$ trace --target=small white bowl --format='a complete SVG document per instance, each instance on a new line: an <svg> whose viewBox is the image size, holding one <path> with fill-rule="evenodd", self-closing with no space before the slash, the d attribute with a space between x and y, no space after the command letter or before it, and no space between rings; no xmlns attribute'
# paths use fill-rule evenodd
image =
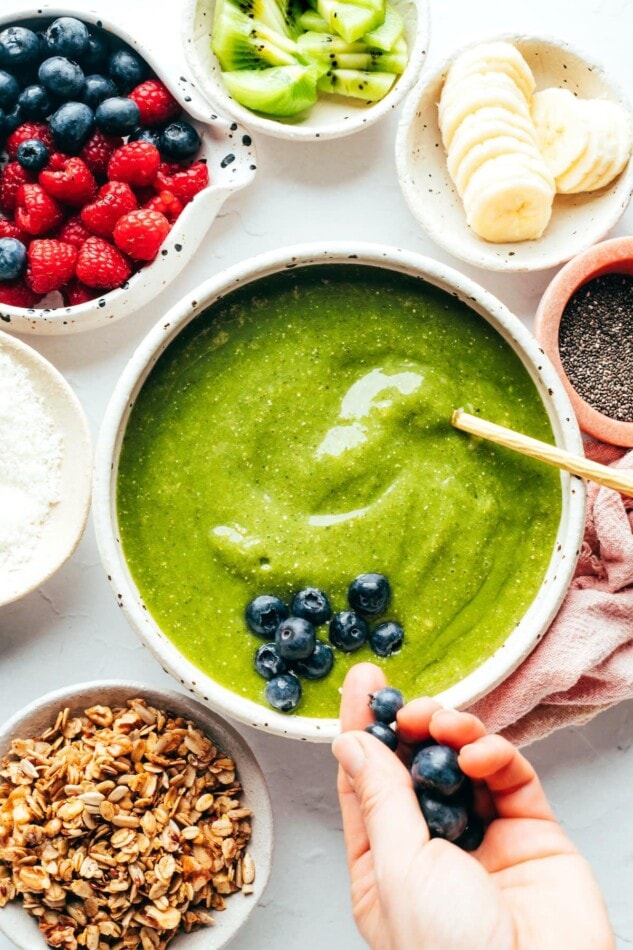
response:
<svg viewBox="0 0 633 950"><path fill-rule="evenodd" d="M255 148L250 133L236 123L215 113L197 93L195 88L182 77L177 79L166 73L163 65L145 45L127 32L124 27L78 4L62 8L53 3L42 3L37 8L37 14L3 14L0 18L0 29L15 23L33 24L39 29L57 16L75 15L87 23L100 26L136 50L147 62L188 114L203 141L197 158L207 160L211 183L186 206L168 234L155 260L132 275L124 285L84 304L68 307L25 309L0 303L0 320L4 321L4 329L26 334L51 334L74 333L103 326L130 314L146 304L177 276L197 249L223 204L230 194L247 186L254 177L256 166Z"/></svg>
<svg viewBox="0 0 633 950"><path fill-rule="evenodd" d="M162 317L133 354L116 387L104 417L96 451L93 513L101 558L120 605L138 636L168 672L211 706L244 723L280 735L312 741L331 741L339 730L339 719L284 715L223 687L191 663L162 631L147 608L127 566L120 539L116 507L117 472L121 446L129 416L139 392L163 352L185 327L216 300L251 282L291 267L350 262L383 268L416 277L455 296L487 321L516 353L531 376L549 416L557 446L580 454L582 445L577 424L560 379L528 330L504 305L472 280L429 258L388 246L336 241L326 245L312 244L295 246L267 253L233 266L196 289ZM439 701L450 707L466 707L499 683L528 655L546 630L558 610L572 577L584 529L585 490L583 481L561 473L562 516L547 572L533 603L502 646L469 675L438 696Z"/></svg>
<svg viewBox="0 0 633 950"><path fill-rule="evenodd" d="M14 570L0 570L0 607L27 594L48 579L70 558L82 537L90 506L92 449L90 431L85 413L76 395L59 371L31 347L5 333L0 332L0 352L5 352L25 369L35 392L40 397L62 437L61 486L61 497L42 526L42 531L32 555L27 562Z"/></svg>
<svg viewBox="0 0 633 950"><path fill-rule="evenodd" d="M254 859L256 870L253 895L243 895L238 892L229 897L224 911L214 912L215 924L191 933L178 935L169 946L177 950L219 950L231 941L255 908L263 893L270 875L273 847L273 817L266 781L253 752L239 733L223 719L187 695L124 680L107 680L78 684L50 692L15 714L0 730L0 758L10 750L12 740L19 737L35 737L53 723L60 710L70 706L71 715L97 704L114 706L125 704L126 700L138 697L157 708L165 709L194 721L227 754L235 761L238 777L244 791L243 802L253 813L252 837L248 850ZM41 934L34 919L24 911L18 899L0 909L0 930L21 950L44 950L48 945Z"/></svg>
<svg viewBox="0 0 633 950"><path fill-rule="evenodd" d="M433 73L424 77L408 96L403 109L396 140L396 160L400 183L411 212L431 238L458 258L481 268L516 272L538 270L557 266L601 239L617 222L624 213L633 192L633 161L629 161L622 173L608 186L596 192L556 196L551 220L544 234L536 241L499 244L483 241L467 225L463 205L448 172L445 152L439 128L437 107L443 83L452 62L464 51L485 42L503 40L514 44L524 56L535 77L537 90L556 85L568 89L582 98L603 98L619 103L630 112L630 106L624 93L612 83L601 68L563 41L512 34L489 38L483 38L457 51Z"/></svg>
<svg viewBox="0 0 633 950"><path fill-rule="evenodd" d="M211 48L211 35L215 0L186 0L183 21L183 39L186 58L195 78L198 87L207 99L238 118L252 129L274 137L298 141L326 140L346 136L372 124L399 104L406 93L418 79L426 53L429 37L429 19L428 0L393 0L394 5L404 18L409 57L406 68L389 93L380 101L369 105L351 98L336 96L321 96L307 115L288 119L267 117L246 108L238 103L230 96L222 79L221 67Z"/></svg>

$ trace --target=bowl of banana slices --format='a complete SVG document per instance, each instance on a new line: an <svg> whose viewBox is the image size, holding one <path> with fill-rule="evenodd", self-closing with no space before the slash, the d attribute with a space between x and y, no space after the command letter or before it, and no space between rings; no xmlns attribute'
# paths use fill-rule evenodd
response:
<svg viewBox="0 0 633 950"><path fill-rule="evenodd" d="M405 103L396 138L396 158L400 184L411 212L430 237L457 257L479 267L496 270L531 271L557 266L603 238L622 216L633 193L633 115L625 96L597 65L562 41L516 35L504 35L472 44L460 50L412 90Z"/></svg>

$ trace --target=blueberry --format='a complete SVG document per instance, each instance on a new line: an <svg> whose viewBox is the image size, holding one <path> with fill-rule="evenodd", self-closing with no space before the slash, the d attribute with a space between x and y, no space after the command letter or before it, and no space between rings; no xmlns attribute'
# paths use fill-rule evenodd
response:
<svg viewBox="0 0 633 950"><path fill-rule="evenodd" d="M55 146L60 151L73 155L78 153L91 135L94 127L94 115L92 111L87 105L77 102L67 102L58 108L49 121L49 126Z"/></svg>
<svg viewBox="0 0 633 950"><path fill-rule="evenodd" d="M393 621L388 621L380 624L372 630L369 636L369 644L374 653L382 657L390 656L401 649L404 639L404 632L401 626L397 623Z"/></svg>
<svg viewBox="0 0 633 950"><path fill-rule="evenodd" d="M481 844L484 838L485 832L485 828L483 822L478 816L470 814L468 817L468 822L465 831L453 842L459 847L466 851L470 852L476 850Z"/></svg>
<svg viewBox="0 0 633 950"><path fill-rule="evenodd" d="M108 73L115 83L120 92L126 94L143 81L148 76L148 69L143 59L129 49L119 49L111 54L108 61Z"/></svg>
<svg viewBox="0 0 633 950"><path fill-rule="evenodd" d="M78 64L64 57L55 56L47 59L40 65L38 72L39 81L46 89L54 95L67 100L77 98L81 93L84 82L84 72Z"/></svg>
<svg viewBox="0 0 633 950"><path fill-rule="evenodd" d="M129 141L143 141L148 142L153 145L158 149L160 146L160 141L161 131L157 129L139 127L132 132L129 137Z"/></svg>
<svg viewBox="0 0 633 950"><path fill-rule="evenodd" d="M329 639L334 646L346 652L351 652L361 647L366 641L369 634L369 628L367 624L359 615L352 611L342 611L333 616L329 626Z"/></svg>
<svg viewBox="0 0 633 950"><path fill-rule="evenodd" d="M280 656L274 641L262 644L256 651L254 662L255 670L264 678L268 680L287 671L287 667L284 659Z"/></svg>
<svg viewBox="0 0 633 950"><path fill-rule="evenodd" d="M450 796L457 792L461 787L465 777L458 764L458 754L454 749L446 745L434 744L423 748L416 752L412 760L410 768L413 784L416 791L426 790L441 796Z"/></svg>
<svg viewBox="0 0 633 950"><path fill-rule="evenodd" d="M247 604L245 615L246 623L251 632L266 639L273 638L280 623L288 617L289 611L285 603L277 597L270 595L260 595Z"/></svg>
<svg viewBox="0 0 633 950"><path fill-rule="evenodd" d="M299 675L311 680L316 680L324 678L332 669L334 662L334 654L331 646L323 641L316 639L315 646L313 651L307 658L295 661L293 664L293 670Z"/></svg>
<svg viewBox="0 0 633 950"><path fill-rule="evenodd" d="M291 673L286 673L274 677L267 682L265 689L265 695L267 700L272 707L282 712L290 712L297 708L301 699L301 685L299 679Z"/></svg>
<svg viewBox="0 0 633 950"><path fill-rule="evenodd" d="M9 134L25 121L25 117L19 104L16 104L13 109L5 114L4 117L3 125L6 130L4 134Z"/></svg>
<svg viewBox="0 0 633 950"><path fill-rule="evenodd" d="M374 722L365 727L365 731L373 736L382 742L392 751L396 751L398 744L398 738L394 730L388 725L382 722Z"/></svg>
<svg viewBox="0 0 633 950"><path fill-rule="evenodd" d="M278 626L275 636L275 641L280 655L286 660L300 660L309 657L315 649L316 638L314 626L308 621L302 618L290 616Z"/></svg>
<svg viewBox="0 0 633 950"><path fill-rule="evenodd" d="M398 689L388 686L374 693L370 694L369 706L378 722L389 724L396 720L397 713L404 705L404 697Z"/></svg>
<svg viewBox="0 0 633 950"><path fill-rule="evenodd" d="M56 19L49 25L44 34L49 52L54 55L76 58L81 57L88 50L89 34L87 26L81 21L73 17L64 16Z"/></svg>
<svg viewBox="0 0 633 950"><path fill-rule="evenodd" d="M137 105L133 100L123 97L112 97L103 101L98 105L95 115L97 127L105 134L126 136L138 126L140 118L140 111Z"/></svg>
<svg viewBox="0 0 633 950"><path fill-rule="evenodd" d="M93 74L85 77L82 90L81 89L80 99L94 110L104 100L108 98L116 97L117 91L115 86L111 79L99 74Z"/></svg>
<svg viewBox="0 0 633 950"><path fill-rule="evenodd" d="M175 121L166 126L161 135L160 144L160 151L167 158L180 161L193 157L201 146L201 140L196 130L189 123L181 121Z"/></svg>
<svg viewBox="0 0 633 950"><path fill-rule="evenodd" d="M87 49L79 58L84 72L89 73L99 72L106 69L107 60L110 52L109 45L106 35L100 31L90 32Z"/></svg>
<svg viewBox="0 0 633 950"><path fill-rule="evenodd" d="M12 26L0 32L0 66L8 69L29 67L39 59L40 48L38 37L32 30L17 26Z"/></svg>
<svg viewBox="0 0 633 950"><path fill-rule="evenodd" d="M291 606L291 613L295 616L301 617L311 622L314 626L318 626L329 620L332 614L331 606L327 596L320 589L309 587L300 591L294 595Z"/></svg>
<svg viewBox="0 0 633 950"><path fill-rule="evenodd" d="M20 143L17 150L17 160L23 168L34 172L38 172L46 166L50 156L49 150L45 144L37 139L27 139Z"/></svg>
<svg viewBox="0 0 633 950"><path fill-rule="evenodd" d="M20 91L20 86L16 78L10 73L4 70L0 70L0 108L7 110L11 109L17 102Z"/></svg>
<svg viewBox="0 0 633 950"><path fill-rule="evenodd" d="M353 610L365 615L374 616L384 613L389 602L391 594L389 582L384 575L377 573L366 573L357 577L350 585L348 591L348 601Z"/></svg>
<svg viewBox="0 0 633 950"><path fill-rule="evenodd" d="M463 804L442 801L425 791L418 794L418 801L432 838L441 838L452 842L459 838L466 829L468 821L468 814Z"/></svg>
<svg viewBox="0 0 633 950"><path fill-rule="evenodd" d="M0 238L0 280L10 280L19 276L23 271L26 261L26 248L20 241L14 238Z"/></svg>
<svg viewBox="0 0 633 950"><path fill-rule="evenodd" d="M24 88L20 94L18 102L25 117L32 120L43 120L52 112L52 104L47 91L42 85L36 84L32 84Z"/></svg>

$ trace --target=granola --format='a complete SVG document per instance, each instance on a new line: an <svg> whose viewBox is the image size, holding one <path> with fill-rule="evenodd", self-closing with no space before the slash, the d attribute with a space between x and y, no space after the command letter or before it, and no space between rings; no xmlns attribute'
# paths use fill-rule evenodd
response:
<svg viewBox="0 0 633 950"><path fill-rule="evenodd" d="M77 717L67 708L60 711L54 724L37 739L16 739L0 764L0 907L19 896L49 945L64 950L163 950L177 933L215 922L211 912L224 910L227 896L237 891L252 894L256 868L247 848L251 834L251 811L240 803L241 790L233 760L218 749L193 722L149 706L143 699L130 699L125 707L93 706Z"/></svg>

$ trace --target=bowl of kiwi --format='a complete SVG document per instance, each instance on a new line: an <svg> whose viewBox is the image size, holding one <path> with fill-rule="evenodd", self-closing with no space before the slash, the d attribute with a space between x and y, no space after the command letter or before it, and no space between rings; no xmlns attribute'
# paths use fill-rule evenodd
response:
<svg viewBox="0 0 633 950"><path fill-rule="evenodd" d="M377 121L397 105L419 77L428 44L429 17L427 0L186 0L183 17L183 39L186 58L199 91L220 110L227 111L254 130L280 138L298 140L330 139L349 135Z"/></svg>

